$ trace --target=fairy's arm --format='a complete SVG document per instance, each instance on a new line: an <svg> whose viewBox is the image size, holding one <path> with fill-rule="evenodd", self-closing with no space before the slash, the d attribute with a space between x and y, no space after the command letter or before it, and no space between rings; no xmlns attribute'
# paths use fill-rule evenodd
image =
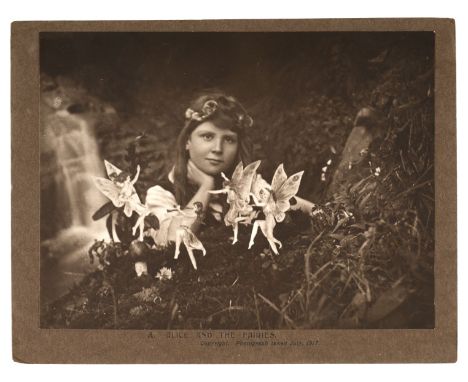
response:
<svg viewBox="0 0 468 382"><path fill-rule="evenodd" d="M203 207L203 213L207 210L211 197L210 191L214 190L215 183L213 177L205 173L199 169L197 167L190 159L187 166L189 180L198 185L198 190L192 198L187 204L184 210L189 210L186 212L190 213L193 209L196 202L200 202ZM196 216L190 219L190 224L186 224L190 226L192 230L195 234L197 232L201 224L200 220Z"/></svg>
<svg viewBox="0 0 468 382"><path fill-rule="evenodd" d="M203 212L205 212L210 201L210 195L209 191L214 187L214 185L202 184L196 193L193 197L189 202L183 212L186 217L183 218L188 223L190 223L186 225L190 226L191 230L195 233L199 230L201 224L200 219L197 219L196 214L193 214L193 209L196 202L202 203L203 207Z"/></svg>
<svg viewBox="0 0 468 382"><path fill-rule="evenodd" d="M293 198L295 199L297 203L293 205L292 203L290 209L293 210L299 210L303 212L304 213L308 214L314 209L316 205L313 203L309 201L296 196Z"/></svg>
<svg viewBox="0 0 468 382"><path fill-rule="evenodd" d="M137 170L136 174L134 178L131 182L132 185L134 185L138 179L138 178L140 174L140 165L137 165Z"/></svg>
<svg viewBox="0 0 468 382"><path fill-rule="evenodd" d="M258 207L262 207L266 206L267 203L263 203L259 201L255 195L256 194L250 193L250 197L251 195L253 199L256 206Z"/></svg>
<svg viewBox="0 0 468 382"><path fill-rule="evenodd" d="M213 190L207 191L211 194L219 194L226 193L229 191L226 189L222 189L218 190Z"/></svg>

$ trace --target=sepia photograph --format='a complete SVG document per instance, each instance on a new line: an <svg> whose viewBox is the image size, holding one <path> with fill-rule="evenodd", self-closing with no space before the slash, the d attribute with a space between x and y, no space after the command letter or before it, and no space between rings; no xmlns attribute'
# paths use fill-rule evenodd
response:
<svg viewBox="0 0 468 382"><path fill-rule="evenodd" d="M435 243L435 33L431 31L164 32L45 31L39 33L40 119L40 329L246 330L373 329L435 329L434 265Z"/></svg>

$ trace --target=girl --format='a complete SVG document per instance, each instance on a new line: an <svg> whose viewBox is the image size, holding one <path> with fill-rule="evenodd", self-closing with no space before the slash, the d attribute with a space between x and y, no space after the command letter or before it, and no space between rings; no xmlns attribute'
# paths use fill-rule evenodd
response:
<svg viewBox="0 0 468 382"><path fill-rule="evenodd" d="M185 114L185 124L177 140L175 165L169 174L167 182L151 188L147 191L146 204L156 215L160 222L160 229L152 234L153 238L158 245L166 245L168 241L175 241L176 231L181 225L190 227L195 233L198 229L200 220L196 218L196 214L190 213L197 204L203 206L201 215L214 215L219 221L222 210L221 204L216 202L216 198L208 192L221 187L222 181L221 172L230 174L239 161L250 164L252 145L247 132L254 122L242 106L234 97L228 96L220 92L210 92L197 97L190 105ZM167 206L175 207L181 205L186 214L167 212Z"/></svg>
<svg viewBox="0 0 468 382"><path fill-rule="evenodd" d="M222 208L215 195L209 193L222 187L221 172L231 174L235 166L241 161L247 166L251 161L252 144L248 136L248 131L253 126L253 121L244 108L234 97L226 95L220 92L212 92L197 97L190 105L185 114L186 122L177 140L175 165L168 176L168 182L151 188L147 191L146 204L158 218L160 222L160 229L152 234L154 240L157 245L166 245L170 241L175 241L177 229L181 226L191 227L193 233L198 230L200 222L193 210L197 205L202 207L201 215L212 215L221 221ZM314 205L307 201L296 197L291 209L299 209L308 213ZM184 213L167 211L181 205Z"/></svg>

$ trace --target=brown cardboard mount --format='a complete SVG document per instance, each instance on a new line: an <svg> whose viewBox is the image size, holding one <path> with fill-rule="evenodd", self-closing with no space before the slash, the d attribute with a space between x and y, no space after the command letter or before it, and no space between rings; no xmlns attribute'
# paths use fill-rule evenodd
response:
<svg viewBox="0 0 468 382"><path fill-rule="evenodd" d="M384 363L455 362L457 358L456 220L456 138L455 115L455 22L450 19L324 19L320 20L145 21L57 22L13 22L11 31L12 55L12 267L13 357L15 361L27 363ZM262 332L258 331L231 331L226 334L230 337L248 336L261 337L274 335L278 341L305 341L314 346L292 346L287 348L270 346L263 347L231 346L224 347L200 346L200 337L208 332L177 331L111 330L67 330L39 329L39 318L40 233L39 226L39 33L55 31L117 32L134 31L156 32L161 31L193 32L242 31L286 32L299 31L433 31L435 35L435 127L436 142L435 153L436 211L435 248L435 295L436 317L434 329L416 330L306 330ZM212 335L221 336L224 331L212 331Z"/></svg>

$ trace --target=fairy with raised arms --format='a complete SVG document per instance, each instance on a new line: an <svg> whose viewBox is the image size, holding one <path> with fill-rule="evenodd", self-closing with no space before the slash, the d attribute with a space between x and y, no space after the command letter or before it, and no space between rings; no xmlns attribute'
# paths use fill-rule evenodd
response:
<svg viewBox="0 0 468 382"><path fill-rule="evenodd" d="M274 237L273 231L276 223L282 222L285 218L285 212L291 208L290 199L296 196L299 189L300 184L304 170L294 174L288 178L284 170L283 164L280 164L274 174L271 185L269 185L258 174L252 187L252 195L255 205L262 207L265 216L265 220L256 220L253 224L249 245L249 250L252 246L259 227L264 235L267 239L274 253L278 255L278 250L276 245L277 243L281 249L282 243ZM305 201L300 200L303 205Z"/></svg>

